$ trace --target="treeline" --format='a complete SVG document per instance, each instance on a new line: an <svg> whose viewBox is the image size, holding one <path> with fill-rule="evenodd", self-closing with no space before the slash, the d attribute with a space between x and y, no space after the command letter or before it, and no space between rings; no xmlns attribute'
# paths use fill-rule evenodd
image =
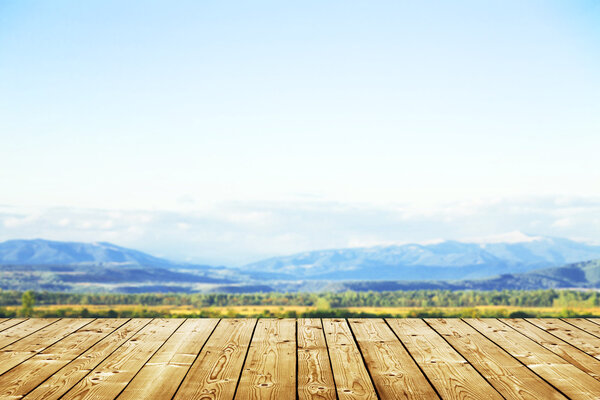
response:
<svg viewBox="0 0 600 400"><path fill-rule="evenodd" d="M580 307L593 307L600 306L600 295L597 291L552 290L521 291L515 290L493 291L457 291L435 290L420 290L414 291L319 293L264 293L242 294L159 294L85 294L58 292L33 292L36 305L95 305L168 306L189 306L199 309L214 307L255 306L314 306L320 309L330 309L354 307L418 307L422 308L441 307L473 307L486 305L520 307L557 307L561 308ZM0 290L0 306L21 306L24 292Z"/></svg>
<svg viewBox="0 0 600 400"><path fill-rule="evenodd" d="M47 310L35 309L28 310L24 307L16 310L10 310L0 307L0 317L74 318L242 318L246 317L257 318L409 318L509 318L558 317L599 317L600 315L592 312L564 308L550 311L542 311L534 309L526 309L520 310L460 308L455 309L433 308L416 308L407 312L389 313L355 311L343 308L327 309L311 309L300 312L275 308L263 310L259 315L236 311L231 309L224 312L218 309L202 309L194 312L173 314L167 310L155 310L142 307L132 307L127 309L92 311L85 307L79 306L72 306Z"/></svg>

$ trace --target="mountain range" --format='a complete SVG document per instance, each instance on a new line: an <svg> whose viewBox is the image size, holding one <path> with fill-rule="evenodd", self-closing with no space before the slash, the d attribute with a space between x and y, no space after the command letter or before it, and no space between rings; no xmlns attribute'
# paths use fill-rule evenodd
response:
<svg viewBox="0 0 600 400"><path fill-rule="evenodd" d="M472 279L453 281L364 281L330 282L320 285L319 290L339 292L348 291L385 291L408 290L526 290L553 289L600 289L600 259L570 264L559 267L547 268L519 274L504 274L481 279ZM296 290L304 290L302 287Z"/></svg>
<svg viewBox="0 0 600 400"><path fill-rule="evenodd" d="M11 240L0 243L0 289L64 291L85 291L148 292L177 292L204 291L219 285L233 284L249 278L223 268L177 263L138 251L103 242L94 243L64 242L36 239L32 240Z"/></svg>
<svg viewBox="0 0 600 400"><path fill-rule="evenodd" d="M517 242L473 243L450 241L426 244L412 244L314 251L268 259L237 268L215 267L174 262L138 251L103 242L97 243L62 242L43 240L12 240L0 243L0 289L63 290L67 291L174 292L218 291L225 292L343 290L399 290L435 288L452 290L465 289L532 289L556 287L600 287L600 262L588 260L600 259L600 247L566 239L528 236Z"/></svg>
<svg viewBox="0 0 600 400"><path fill-rule="evenodd" d="M334 280L452 280L481 278L501 274L525 272L541 268L600 258L600 246L596 246L561 238L526 236L520 242L480 243L467 243L455 241L446 241L429 244L413 244L314 251L273 258L246 265L243 271L276 273L297 279Z"/></svg>
<svg viewBox="0 0 600 400"><path fill-rule="evenodd" d="M0 243L0 264L25 265L140 265L170 268L178 264L139 251L126 248L105 242L90 243L53 241L40 239L32 240L11 240Z"/></svg>

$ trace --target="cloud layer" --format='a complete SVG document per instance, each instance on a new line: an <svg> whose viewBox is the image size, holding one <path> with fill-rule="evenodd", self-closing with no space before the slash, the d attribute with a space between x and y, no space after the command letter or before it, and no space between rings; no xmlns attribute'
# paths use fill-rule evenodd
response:
<svg viewBox="0 0 600 400"><path fill-rule="evenodd" d="M492 241L508 232L525 232L529 234L564 237L591 242L600 242L600 198L546 197L542 198L477 200L425 206L417 204L396 204L380 205L315 201L222 203L216 206L180 211L118 210L65 208L32 209L6 205L0 207L0 240L19 238L40 238L73 241L105 241L142 250L158 256L193 262L230 265L239 265L272 256L325 248L368 246L447 239Z"/></svg>

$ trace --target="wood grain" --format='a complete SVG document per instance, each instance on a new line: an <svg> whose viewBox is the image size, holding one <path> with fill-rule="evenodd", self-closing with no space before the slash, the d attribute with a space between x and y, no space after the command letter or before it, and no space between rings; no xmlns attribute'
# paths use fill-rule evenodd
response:
<svg viewBox="0 0 600 400"><path fill-rule="evenodd" d="M218 322L218 319L191 319L185 321L144 366L121 394L118 399L171 399L194 361Z"/></svg>
<svg viewBox="0 0 600 400"><path fill-rule="evenodd" d="M1 349L43 328L59 320L56 318L42 318L38 319L29 319L17 325L11 327L0 332L0 349Z"/></svg>
<svg viewBox="0 0 600 400"><path fill-rule="evenodd" d="M556 318L528 318L526 320L560 339L585 352L595 358L600 360L600 338L586 332L568 323Z"/></svg>
<svg viewBox="0 0 600 400"><path fill-rule="evenodd" d="M600 338L600 325L597 324L600 323L600 319L592 318L588 319L580 318L570 318L568 319L564 319L564 321L593 335Z"/></svg>
<svg viewBox="0 0 600 400"><path fill-rule="evenodd" d="M128 340L151 321L150 319L132 319L93 346L61 369L41 384L34 390L25 396L25 399L36 400L55 400L59 398L68 391L91 371L99 365L104 360L114 352L120 348L120 346Z"/></svg>
<svg viewBox="0 0 600 400"><path fill-rule="evenodd" d="M351 331L346 321L342 319L324 319L323 324L333 372L338 396L339 399L377 399L377 395L369 374L367 369L363 361L362 356L355 342Z"/></svg>
<svg viewBox="0 0 600 400"><path fill-rule="evenodd" d="M62 397L62 399L92 399L96 400L115 399L135 375L152 356L165 342L184 321L180 319L156 319L151 322L129 340L121 346L118 352L112 354Z"/></svg>
<svg viewBox="0 0 600 400"><path fill-rule="evenodd" d="M99 319L90 323L49 347L0 376L0 399L18 399L27 394L42 382L85 351L90 347L128 321L125 319Z"/></svg>
<svg viewBox="0 0 600 400"><path fill-rule="evenodd" d="M587 318L587 320L600 326L600 318ZM578 320L581 318L571 318L574 320ZM570 320L572 319L567 319Z"/></svg>
<svg viewBox="0 0 600 400"><path fill-rule="evenodd" d="M296 321L292 319L261 319L257 324L239 383L235 398L247 400L255 399L291 400L296 398Z"/></svg>
<svg viewBox="0 0 600 400"><path fill-rule="evenodd" d="M574 399L597 399L600 392L600 382L581 370L545 348L541 346L515 330L495 319L466 319L465 321L520 361L568 397Z"/></svg>
<svg viewBox="0 0 600 400"><path fill-rule="evenodd" d="M240 376L243 365L257 321L256 319L223 319L219 323L190 369L173 399L192 400L201 399L205 400L226 399L232 399Z"/></svg>
<svg viewBox="0 0 600 400"><path fill-rule="evenodd" d="M438 396L408 352L383 319L350 319L349 323L365 360L367 367L376 387L380 397L388 399L436 399Z"/></svg>
<svg viewBox="0 0 600 400"><path fill-rule="evenodd" d="M17 365L39 353L48 347L93 321L93 319L69 319L60 320L41 329L3 348L0 352L0 374L4 373Z"/></svg>
<svg viewBox="0 0 600 400"><path fill-rule="evenodd" d="M313 400L332 400L336 399L336 394L334 381L327 348L323 331L322 323L320 319L298 319L297 331L298 349L298 398L302 400L312 399Z"/></svg>
<svg viewBox="0 0 600 400"><path fill-rule="evenodd" d="M0 332L19 324L27 320L26 318L12 318L10 319L6 318L0 320Z"/></svg>
<svg viewBox="0 0 600 400"><path fill-rule="evenodd" d="M443 399L502 399L501 395L452 347L436 332L423 321L419 319L387 319L388 323L402 341L417 363L428 377Z"/></svg>
<svg viewBox="0 0 600 400"><path fill-rule="evenodd" d="M461 399L600 399L600 319L387 319L299 319L221 319L19 319L0 319L0 399L160 399L196 400L267 399L331 400L336 399Z"/></svg>
<svg viewBox="0 0 600 400"><path fill-rule="evenodd" d="M594 358L575 347L527 321L520 319L502 319L501 321L523 334L540 345L556 354L569 363L586 372L598 380L600 380L600 361Z"/></svg>
<svg viewBox="0 0 600 400"><path fill-rule="evenodd" d="M499 392L507 399L529 399L533 400L542 399L566 399L563 395L514 358L469 325L458 319L425 319L427 323L441 335Z"/></svg>

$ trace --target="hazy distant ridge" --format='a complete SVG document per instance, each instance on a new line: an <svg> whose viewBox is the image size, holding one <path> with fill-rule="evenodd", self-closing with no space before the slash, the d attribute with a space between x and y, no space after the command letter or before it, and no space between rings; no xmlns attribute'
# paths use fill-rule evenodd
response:
<svg viewBox="0 0 600 400"><path fill-rule="evenodd" d="M262 291L365 290L468 289L492 290L499 289L527 289L577 287L594 288L600 285L600 264L586 260L600 259L600 247L565 239L541 237L530 237L518 242L490 243L485 244L448 241L431 244L414 244L316 251L265 260L237 269L180 264L108 243L61 242L42 240L13 240L0 243L0 289L14 289L147 292L161 291L212 291L243 292Z"/></svg>
<svg viewBox="0 0 600 400"><path fill-rule="evenodd" d="M104 242L90 243L53 241L40 239L32 240L11 240L0 243L0 264L25 265L110 265L120 264L141 265L156 267L169 267L177 264L167 260L152 256L145 253Z"/></svg>
<svg viewBox="0 0 600 400"><path fill-rule="evenodd" d="M520 242L502 243L466 243L455 241L447 241L431 244L415 244L327 250L307 252L288 256L276 257L246 265L242 270L284 273L300 279L359 280L438 280L480 278L501 274L531 271L535 269L600 258L600 247L566 239L545 237L530 237Z"/></svg>

